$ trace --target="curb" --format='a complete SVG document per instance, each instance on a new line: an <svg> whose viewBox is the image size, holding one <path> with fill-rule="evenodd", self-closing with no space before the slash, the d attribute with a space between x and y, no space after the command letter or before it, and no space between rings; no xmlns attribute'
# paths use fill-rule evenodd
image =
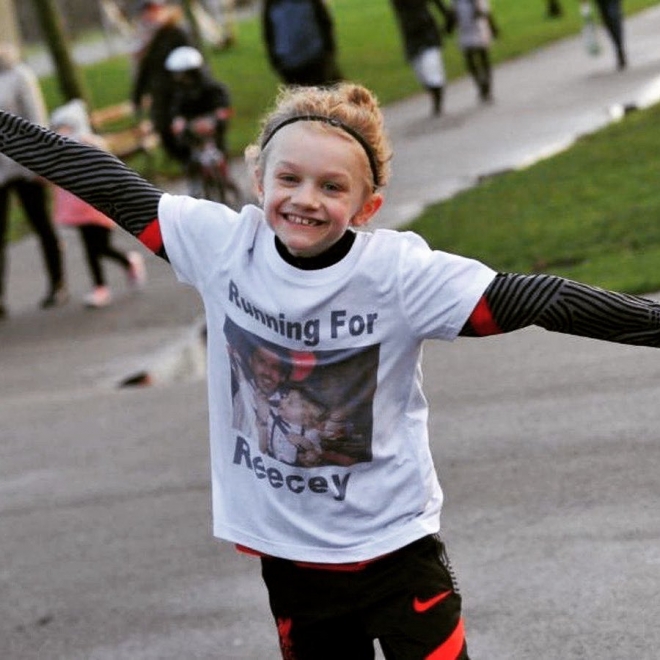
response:
<svg viewBox="0 0 660 660"><path fill-rule="evenodd" d="M145 365L129 372L114 385L119 388L152 386L164 385L176 382L184 382L204 379L206 375L206 323L204 319L198 319L191 327L186 330L181 338L147 358Z"/></svg>

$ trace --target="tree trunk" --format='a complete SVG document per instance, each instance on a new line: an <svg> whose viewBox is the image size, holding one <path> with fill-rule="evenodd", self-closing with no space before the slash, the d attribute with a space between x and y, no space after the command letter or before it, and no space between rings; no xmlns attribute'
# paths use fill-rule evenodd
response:
<svg viewBox="0 0 660 660"><path fill-rule="evenodd" d="M21 41L13 0L0 0L0 40L14 44L20 49Z"/></svg>
<svg viewBox="0 0 660 660"><path fill-rule="evenodd" d="M44 36L46 43L54 62L61 91L66 101L76 98L80 98L89 104L89 97L85 83L72 57L69 47L69 42L62 17L54 0L33 0L34 5Z"/></svg>

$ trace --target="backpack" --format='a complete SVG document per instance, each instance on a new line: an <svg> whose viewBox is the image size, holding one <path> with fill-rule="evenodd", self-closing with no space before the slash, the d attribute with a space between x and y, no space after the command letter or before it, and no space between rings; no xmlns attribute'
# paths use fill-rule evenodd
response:
<svg viewBox="0 0 660 660"><path fill-rule="evenodd" d="M307 0L282 0L271 8L270 15L273 38L273 52L282 69L286 70L298 68L320 57L324 51L324 38L313 7Z"/></svg>

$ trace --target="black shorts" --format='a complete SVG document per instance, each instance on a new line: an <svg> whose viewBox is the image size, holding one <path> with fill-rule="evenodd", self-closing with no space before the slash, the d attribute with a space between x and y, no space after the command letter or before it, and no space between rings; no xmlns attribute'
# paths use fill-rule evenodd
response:
<svg viewBox="0 0 660 660"><path fill-rule="evenodd" d="M313 568L288 560L267 557L262 559L262 574L269 592L270 606L276 621L282 654L284 660L372 660L374 656L374 640L378 639L387 660L468 660L461 613L461 601L443 544L437 536L427 536L388 555L349 570L345 567Z"/></svg>

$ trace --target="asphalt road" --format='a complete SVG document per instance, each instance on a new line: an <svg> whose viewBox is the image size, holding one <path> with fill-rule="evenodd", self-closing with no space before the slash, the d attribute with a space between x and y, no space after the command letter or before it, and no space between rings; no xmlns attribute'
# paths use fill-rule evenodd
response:
<svg viewBox="0 0 660 660"><path fill-rule="evenodd" d="M465 600L466 626L473 658L495 660L655 659L660 645L660 565L657 467L660 463L658 358L655 350L610 345L531 329L508 336L428 346L425 358L427 393L433 407L431 422L433 452L446 494L444 532ZM29 396L2 392L2 553L0 627L4 658L15 660L107 660L253 659L278 657L257 562L210 538L205 388L202 381L193 379L169 385L110 391L101 387L38 391Z"/></svg>

